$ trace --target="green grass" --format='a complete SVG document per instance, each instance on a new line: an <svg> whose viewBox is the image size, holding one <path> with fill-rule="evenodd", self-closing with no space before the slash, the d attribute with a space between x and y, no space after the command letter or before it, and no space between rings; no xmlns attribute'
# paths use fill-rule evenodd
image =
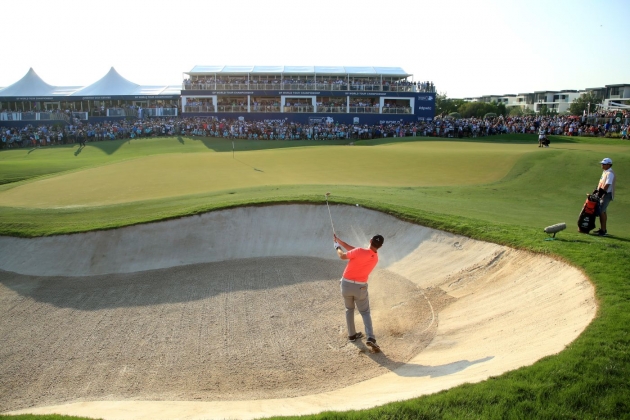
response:
<svg viewBox="0 0 630 420"><path fill-rule="evenodd" d="M432 172L467 173L479 166L477 158L466 160L469 146L475 146L511 163L501 176L489 182L467 185L466 180L434 186L421 180L415 185L378 185L379 174L385 171L410 171L391 162L373 168L373 183L351 183L341 166L332 169L345 175L336 182L323 182L315 175L311 183L260 185L243 188L230 188L136 202L64 209L0 207L0 233L19 236L35 236L109 228L199 213L216 209L253 203L261 205L280 202L305 202L324 203L324 192L331 191L331 201L351 204L358 203L419 224L513 247L553 255L583 269L595 285L599 308L598 315L577 340L557 355L547 357L536 363L474 385L466 384L440 393L363 411L343 413L324 413L306 418L329 419L371 418L376 419L513 419L537 418L564 419L630 419L630 269L630 195L628 190L630 145L620 140L552 138L552 148L539 150L534 136L507 136L460 142L403 139L360 142L362 156L384 156L386 148L398 148L406 153L440 157L423 161ZM156 141L156 150L147 151L150 140L143 140L144 151L118 145L111 151L87 159L83 166L67 161L75 158L71 147L58 147L65 155L47 157L38 172L29 175L32 165L23 151L0 152L0 178L4 178L4 162L9 162L12 171L26 184L56 172L65 165L64 173L76 173L80 167L95 168L126 160L142 159L146 153L173 154L173 146L188 147L186 153L231 153L231 142L194 139ZM614 235L604 238L576 233L576 221L586 193L593 189L601 172L598 162L604 157L612 157L618 180L616 199L609 207L609 231ZM239 151L251 146L250 153L269 153L265 148L295 147L329 155L334 162L338 148L325 143L281 142L238 142ZM569 229L559 233L556 241L545 241L544 226L566 221ZM470 166L455 168L453 162ZM530 150L515 152L526 145ZM14 184L7 184L4 190L10 190ZM411 158L405 165L414 165Z"/></svg>

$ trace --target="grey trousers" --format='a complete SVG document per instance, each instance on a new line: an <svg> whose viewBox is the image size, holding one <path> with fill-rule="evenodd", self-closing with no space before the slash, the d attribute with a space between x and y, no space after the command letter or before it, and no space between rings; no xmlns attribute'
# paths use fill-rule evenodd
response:
<svg viewBox="0 0 630 420"><path fill-rule="evenodd" d="M369 302L368 289L367 283L357 284L346 281L342 278L340 283L341 293L344 299L346 310L346 320L349 337L356 334L354 319L354 314L355 304L363 319L366 335L369 338L375 338L373 331Z"/></svg>

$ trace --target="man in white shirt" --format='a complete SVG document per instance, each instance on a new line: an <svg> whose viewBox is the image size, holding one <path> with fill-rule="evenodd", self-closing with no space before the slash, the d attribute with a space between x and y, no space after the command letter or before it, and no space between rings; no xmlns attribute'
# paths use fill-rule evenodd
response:
<svg viewBox="0 0 630 420"><path fill-rule="evenodd" d="M616 179L615 175L612 169L612 160L609 158L604 158L601 162L600 161L603 171L596 191L600 199L600 222L601 228L597 231L595 233L600 236L607 236L607 208L609 204L614 198L614 194Z"/></svg>

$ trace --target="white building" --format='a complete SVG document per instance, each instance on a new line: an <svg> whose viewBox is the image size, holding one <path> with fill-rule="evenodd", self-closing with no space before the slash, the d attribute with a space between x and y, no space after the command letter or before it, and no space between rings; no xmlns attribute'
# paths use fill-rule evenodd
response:
<svg viewBox="0 0 630 420"><path fill-rule="evenodd" d="M617 84L615 85L606 85L605 87L589 88L582 90L538 91L531 93L527 93L496 95L488 95L472 98L463 98L469 102L503 103L507 108L519 107L523 110L528 109L538 113L545 105L548 110L562 114L568 112L572 102L584 94L589 93L603 99L603 105L605 109L613 108L630 107L630 84Z"/></svg>
<svg viewBox="0 0 630 420"><path fill-rule="evenodd" d="M618 84L614 85L608 85L604 88L606 89L605 96L603 104L605 108L610 109L620 108L627 109L630 105L630 84Z"/></svg>

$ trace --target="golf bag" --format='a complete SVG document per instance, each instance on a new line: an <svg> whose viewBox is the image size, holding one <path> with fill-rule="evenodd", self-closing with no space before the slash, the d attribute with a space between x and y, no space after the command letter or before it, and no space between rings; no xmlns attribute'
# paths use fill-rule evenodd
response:
<svg viewBox="0 0 630 420"><path fill-rule="evenodd" d="M599 216L600 200L597 194L588 195L585 203L579 216L577 224L580 232L583 233L588 233L595 228L595 219Z"/></svg>

